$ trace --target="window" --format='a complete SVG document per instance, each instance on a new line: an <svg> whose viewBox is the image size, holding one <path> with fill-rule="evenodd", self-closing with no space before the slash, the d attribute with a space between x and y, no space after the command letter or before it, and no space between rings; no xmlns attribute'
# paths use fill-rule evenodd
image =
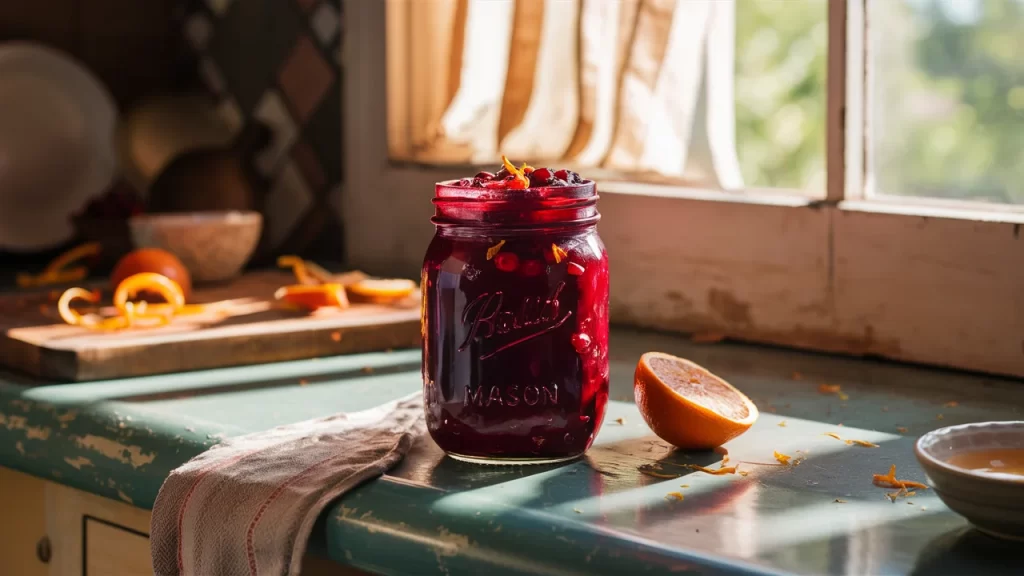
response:
<svg viewBox="0 0 1024 576"><path fill-rule="evenodd" d="M379 273L416 275L431 229L432 182L462 176L477 163L491 164L496 153L516 150L521 158L568 156L600 180L603 236L612 262L612 315L617 322L684 332L719 332L738 339L1024 375L1024 212L1016 208L1020 178L1012 178L1024 146L1013 127L1014 87L1021 79L1011 58L1000 73L993 67L999 54L1016 53L1024 27L1004 11L1021 9L1020 0L608 0L456 0L351 2L345 8L351 32L346 38L346 224L349 260ZM636 73L644 106L624 105L619 91L592 90L593 100L581 97L580 87L605 85L551 72L567 64L552 47L550 27L530 23L555 22L582 35L602 33L640 51L621 27L651 35L643 52L701 64L699 74L686 67L691 81L663 79L665 58L649 57ZM533 79L510 121L505 105L508 75ZM704 40L681 51L670 41L672 29L699 22ZM567 89L577 99L557 99L566 114L553 114L551 97L531 107L533 93L562 97ZM581 111L594 117L583 145L578 143ZM541 138L523 126L551 124L555 138ZM501 59L483 49L480 38L504 46ZM465 61L485 55L475 75L463 74ZM950 27L955 39L928 39L940 25ZM592 17L596 8L620 11L614 19ZM564 50L588 49L583 41L555 43ZM475 82L485 85L460 99L459 89ZM653 128L646 114L670 119ZM599 128L600 109L614 128ZM672 80L673 91L659 93L659 86ZM595 141L592 158L578 155ZM477 3L492 11L481 21ZM958 60L933 55L955 50ZM534 45L535 53L511 48Z"/></svg>
<svg viewBox="0 0 1024 576"><path fill-rule="evenodd" d="M392 31L388 67L394 91L389 92L389 151L392 158L443 164L496 163L501 152L536 163L553 162L607 170L603 176L638 181L681 183L734 191L752 187L798 189L811 196L824 196L827 27L827 0L740 0L733 2L638 0L587 1L573 0L455 0L424 2L392 1Z"/></svg>
<svg viewBox="0 0 1024 576"><path fill-rule="evenodd" d="M870 184L876 194L964 200L1024 205L1024 59L1024 2L1014 0L870 0L870 25L868 34L872 79L870 88L871 162L875 179Z"/></svg>

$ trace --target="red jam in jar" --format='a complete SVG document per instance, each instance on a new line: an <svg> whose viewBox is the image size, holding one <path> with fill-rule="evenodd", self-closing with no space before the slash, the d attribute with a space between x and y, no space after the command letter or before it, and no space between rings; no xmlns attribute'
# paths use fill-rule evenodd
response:
<svg viewBox="0 0 1024 576"><path fill-rule="evenodd" d="M475 178L438 183L434 201L436 234L426 253L423 270L424 390L427 425L432 438L449 456L473 462L522 464L561 461L581 456L590 446L604 416L608 393L608 265L606 251L595 229L598 219L596 185L570 171L529 168L478 174Z"/></svg>

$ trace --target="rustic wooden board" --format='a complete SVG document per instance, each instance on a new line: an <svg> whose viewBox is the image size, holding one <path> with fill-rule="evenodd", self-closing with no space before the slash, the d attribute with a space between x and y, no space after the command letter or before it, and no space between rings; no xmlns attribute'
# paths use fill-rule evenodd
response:
<svg viewBox="0 0 1024 576"><path fill-rule="evenodd" d="M326 309L309 314L270 307L275 289L294 280L290 274L278 272L250 273L226 284L197 289L192 301L204 303L228 301L225 314L210 313L177 317L167 327L100 332L61 323L52 294L0 294L0 364L46 379L81 381L146 375L291 360L418 346L420 341L420 311L417 297L395 306L355 303L347 310Z"/></svg>

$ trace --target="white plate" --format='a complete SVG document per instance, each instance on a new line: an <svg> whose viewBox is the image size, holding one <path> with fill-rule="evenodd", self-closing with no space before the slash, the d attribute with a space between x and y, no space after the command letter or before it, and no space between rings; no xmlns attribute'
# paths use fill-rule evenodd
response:
<svg viewBox="0 0 1024 576"><path fill-rule="evenodd" d="M92 197L105 191L115 175L114 133L117 117L116 104L102 83L80 64L58 51L34 43L13 42L0 45L0 250L25 252L52 248L70 239L74 231L68 217Z"/></svg>

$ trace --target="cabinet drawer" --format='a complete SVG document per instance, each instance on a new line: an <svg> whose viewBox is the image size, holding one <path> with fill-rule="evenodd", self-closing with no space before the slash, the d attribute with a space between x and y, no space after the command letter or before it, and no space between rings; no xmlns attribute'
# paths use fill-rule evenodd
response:
<svg viewBox="0 0 1024 576"><path fill-rule="evenodd" d="M149 540L148 535L104 520L88 516L83 516L83 576L104 576L115 574L122 576L148 576L152 575Z"/></svg>

